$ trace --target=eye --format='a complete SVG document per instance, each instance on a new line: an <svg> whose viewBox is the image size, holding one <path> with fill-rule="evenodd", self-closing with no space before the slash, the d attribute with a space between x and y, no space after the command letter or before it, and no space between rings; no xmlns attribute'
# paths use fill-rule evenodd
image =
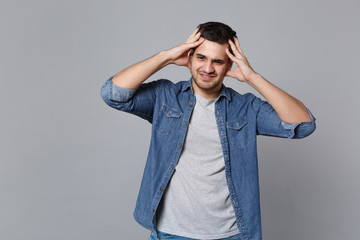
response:
<svg viewBox="0 0 360 240"><path fill-rule="evenodd" d="M218 65L221 65L225 62L223 61L219 60L215 60L214 63Z"/></svg>
<svg viewBox="0 0 360 240"><path fill-rule="evenodd" d="M206 58L203 56L198 55L197 58L200 60L204 60Z"/></svg>

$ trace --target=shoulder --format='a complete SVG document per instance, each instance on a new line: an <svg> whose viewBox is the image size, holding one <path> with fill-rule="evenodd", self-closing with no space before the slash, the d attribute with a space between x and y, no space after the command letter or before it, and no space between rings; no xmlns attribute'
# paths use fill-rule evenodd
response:
<svg viewBox="0 0 360 240"><path fill-rule="evenodd" d="M186 81L177 82L179 83L174 83L174 82L167 79L159 79L151 81L144 83L144 84L148 85L152 85L161 87L172 88L179 88L177 87L182 86L181 84Z"/></svg>
<svg viewBox="0 0 360 240"><path fill-rule="evenodd" d="M153 86L159 91L173 92L177 93L186 88L188 84L189 85L188 81L181 81L174 83L173 81L166 79L158 79L144 84L154 85Z"/></svg>
<svg viewBox="0 0 360 240"><path fill-rule="evenodd" d="M251 93L246 93L242 94L233 89L229 87L226 87L224 86L226 94L226 95L230 97L231 101L236 103L243 102L251 102L253 101L258 98L253 94Z"/></svg>
<svg viewBox="0 0 360 240"><path fill-rule="evenodd" d="M239 108L248 109L248 110L252 109L252 111L257 112L264 106L264 103L266 106L267 101L265 101L258 97L252 93L246 93L242 94L238 92L231 88L226 87L227 96L229 96L230 102L229 100L229 105L234 107L235 108Z"/></svg>
<svg viewBox="0 0 360 240"><path fill-rule="evenodd" d="M164 89L168 89L173 87L174 83L167 79L157 79L159 80L148 81L140 85L136 92L138 93L141 92L147 92L156 94L160 92Z"/></svg>

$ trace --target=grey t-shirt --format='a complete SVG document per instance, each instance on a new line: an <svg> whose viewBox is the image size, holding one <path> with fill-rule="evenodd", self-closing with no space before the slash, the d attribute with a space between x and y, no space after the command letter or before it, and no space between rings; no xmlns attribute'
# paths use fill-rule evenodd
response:
<svg viewBox="0 0 360 240"><path fill-rule="evenodd" d="M217 99L208 100L196 94L196 103L191 117L184 147L174 173L161 203L157 217L157 230L172 234L191 238L204 239L210 239L225 238L239 233L236 223L235 213L231 204L230 198L225 176L225 166L221 144L215 117L215 103Z"/></svg>

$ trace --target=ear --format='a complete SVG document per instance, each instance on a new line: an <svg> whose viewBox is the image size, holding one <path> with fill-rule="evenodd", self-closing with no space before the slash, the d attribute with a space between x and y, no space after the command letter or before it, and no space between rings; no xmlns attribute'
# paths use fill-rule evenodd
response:
<svg viewBox="0 0 360 240"><path fill-rule="evenodd" d="M189 60L191 63L192 59L192 58L194 54L194 48L190 50L188 54Z"/></svg>
<svg viewBox="0 0 360 240"><path fill-rule="evenodd" d="M193 53L194 55L194 49L191 49L188 53L188 60L186 66L189 70L191 68Z"/></svg>
<svg viewBox="0 0 360 240"><path fill-rule="evenodd" d="M233 62L229 57L228 62L228 71L231 71L233 64Z"/></svg>
<svg viewBox="0 0 360 240"><path fill-rule="evenodd" d="M194 53L195 49L193 48L189 51L189 55L188 53L189 57L192 57Z"/></svg>

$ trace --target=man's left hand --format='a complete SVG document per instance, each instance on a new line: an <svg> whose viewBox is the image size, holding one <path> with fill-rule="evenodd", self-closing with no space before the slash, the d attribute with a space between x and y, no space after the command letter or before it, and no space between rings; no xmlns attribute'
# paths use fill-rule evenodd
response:
<svg viewBox="0 0 360 240"><path fill-rule="evenodd" d="M241 50L239 40L235 37L234 36L233 41L229 39L229 44L233 53L233 54L228 50L230 49L226 49L226 52L229 57L232 61L236 63L237 67L233 70L230 69L225 75L236 79L243 82L248 82L251 78L256 73L252 68L249 63L246 57Z"/></svg>

